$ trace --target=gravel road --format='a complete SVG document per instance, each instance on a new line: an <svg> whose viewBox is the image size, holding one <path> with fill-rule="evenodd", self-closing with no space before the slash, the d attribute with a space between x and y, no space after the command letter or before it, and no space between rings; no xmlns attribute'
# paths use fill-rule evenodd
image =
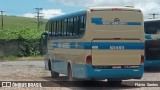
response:
<svg viewBox="0 0 160 90"><path fill-rule="evenodd" d="M0 81L42 81L51 82L53 86L55 84L56 87L51 87L33 88L0 88L0 90L54 90L52 89L57 90L83 90L97 90L101 89L102 90L106 90L106 88L113 89L125 89L144 90L156 89L159 90L160 88L160 84L159 87L123 87L124 86L128 86L128 82L124 82L122 83L122 87L110 87L111 86L104 87L104 83L105 84L107 83L103 81L100 81L100 83L99 87L88 87L90 86L88 82L85 86L86 87L75 87L77 86L71 87L67 87L62 84L61 84L56 81L62 81L66 80L66 76L62 75L60 75L61 77L57 79L52 79L50 76L50 72L44 69L44 62L42 61L15 61L11 62L0 62ZM160 81L160 69L154 69L154 71L149 71L145 72L143 78L140 80L138 81ZM98 83L91 83L95 85L94 86L98 85L99 81ZM128 80L131 81L135 81L133 78L132 80Z"/></svg>

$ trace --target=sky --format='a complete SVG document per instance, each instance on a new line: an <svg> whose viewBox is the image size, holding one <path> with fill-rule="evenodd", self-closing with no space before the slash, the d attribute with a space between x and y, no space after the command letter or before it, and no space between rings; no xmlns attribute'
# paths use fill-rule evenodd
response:
<svg viewBox="0 0 160 90"><path fill-rule="evenodd" d="M133 6L142 10L145 18L152 18L152 15L148 15L150 14L157 13L155 14L160 14L160 1L158 0L0 0L0 10L4 11L4 14L7 15L21 16L26 17L35 17L36 15L36 9L34 8L42 8L44 9L40 12L43 13L42 16L47 19L55 16L60 15L67 13L81 10L85 9L89 7L98 6ZM159 18L160 16L160 15L157 15L156 18Z"/></svg>

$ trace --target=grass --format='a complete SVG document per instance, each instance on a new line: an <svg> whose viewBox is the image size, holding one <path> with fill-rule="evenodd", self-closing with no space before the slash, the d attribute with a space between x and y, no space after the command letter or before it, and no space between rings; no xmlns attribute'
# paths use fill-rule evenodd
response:
<svg viewBox="0 0 160 90"><path fill-rule="evenodd" d="M40 61L44 60L44 57L42 56L35 56L23 57L19 57L11 55L6 56L0 57L0 61Z"/></svg>
<svg viewBox="0 0 160 90"><path fill-rule="evenodd" d="M17 57L12 55L8 55L6 56L0 57L0 61L13 61L17 60Z"/></svg>
<svg viewBox="0 0 160 90"><path fill-rule="evenodd" d="M22 61L27 61L25 60L30 61L38 61L36 60L40 61L38 60L44 60L44 57L42 56L31 56L27 57L18 57L17 60Z"/></svg>
<svg viewBox="0 0 160 90"><path fill-rule="evenodd" d="M37 19L35 18L28 18L24 17L10 16L4 16L3 21L4 19L4 28L18 28L29 27L29 28L37 30ZM41 23L40 30L44 30L45 29L45 25L47 21L46 19L45 19L40 20L43 21ZM1 23L3 22L0 21L0 28L2 24Z"/></svg>
<svg viewBox="0 0 160 90"><path fill-rule="evenodd" d="M36 39L40 38L40 35L43 34L41 33L45 31L45 25L47 21L48 20L44 19L41 20L42 22L40 26L39 30L37 30L37 19L35 18L18 17L15 16L4 16L4 26L2 30L1 25L2 27L1 23L2 23L0 20L0 39L4 39L8 40L15 39L19 39L19 37L21 37L25 39Z"/></svg>

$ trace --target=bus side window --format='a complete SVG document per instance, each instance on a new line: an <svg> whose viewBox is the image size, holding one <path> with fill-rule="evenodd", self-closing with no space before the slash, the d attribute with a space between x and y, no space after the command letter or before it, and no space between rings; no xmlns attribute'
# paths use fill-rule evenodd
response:
<svg viewBox="0 0 160 90"><path fill-rule="evenodd" d="M54 26L53 23L55 22L51 22L50 24L50 28L49 35L51 38L53 35Z"/></svg>
<svg viewBox="0 0 160 90"><path fill-rule="evenodd" d="M68 22L69 24L69 31L68 29L69 33L68 31L69 35L69 36L73 36L74 29L73 31L74 27L73 25L74 21L73 23L73 18L70 18L70 22Z"/></svg>
<svg viewBox="0 0 160 90"><path fill-rule="evenodd" d="M49 27L48 34L50 38L52 35L52 29L53 25L52 27L52 22L49 23Z"/></svg>
<svg viewBox="0 0 160 90"><path fill-rule="evenodd" d="M61 20L61 36L65 35L64 34L64 20Z"/></svg>
<svg viewBox="0 0 160 90"><path fill-rule="evenodd" d="M76 37L77 36L79 35L79 17L75 17L74 20L74 29L75 33L74 31Z"/></svg>
<svg viewBox="0 0 160 90"><path fill-rule="evenodd" d="M66 37L67 35L67 29L68 19L65 19L64 22L64 27L63 25L64 28L63 33L64 35L62 36Z"/></svg>
<svg viewBox="0 0 160 90"><path fill-rule="evenodd" d="M57 26L55 36L58 37L59 29L59 21L56 21L56 28Z"/></svg>
<svg viewBox="0 0 160 90"><path fill-rule="evenodd" d="M61 37L61 28L62 30L61 25L61 20L58 20L58 24L57 35L56 33L57 37Z"/></svg>
<svg viewBox="0 0 160 90"><path fill-rule="evenodd" d="M70 28L70 20L72 19L68 18L67 21L67 25L66 34L67 38L69 36Z"/></svg>
<svg viewBox="0 0 160 90"><path fill-rule="evenodd" d="M85 29L86 16L84 15L80 17L80 29L79 34L82 35L84 33Z"/></svg>

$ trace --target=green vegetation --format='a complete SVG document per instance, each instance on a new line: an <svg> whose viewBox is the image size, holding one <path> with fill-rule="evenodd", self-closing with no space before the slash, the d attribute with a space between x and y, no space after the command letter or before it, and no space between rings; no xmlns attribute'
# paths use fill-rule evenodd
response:
<svg viewBox="0 0 160 90"><path fill-rule="evenodd" d="M35 18L28 18L24 17L10 16L4 16L3 21L4 19L4 28L8 27L9 28L19 28L23 27L21 28L25 27L29 27L29 28L37 30L37 19ZM40 30L44 30L44 27L47 20L45 19L40 20L42 21L41 25ZM1 26L1 21L0 23L0 28Z"/></svg>
<svg viewBox="0 0 160 90"><path fill-rule="evenodd" d="M42 56L36 56L22 57L18 57L11 55L5 55L7 56L0 57L0 62L3 61L26 61L26 60L30 61L43 60L44 60L44 57Z"/></svg>
<svg viewBox="0 0 160 90"><path fill-rule="evenodd" d="M42 31L37 31L37 30L26 27L21 28L23 27L19 28L5 28L0 30L0 39L10 40L13 39L17 39L21 38L26 39L39 39L43 31L41 30Z"/></svg>
<svg viewBox="0 0 160 90"><path fill-rule="evenodd" d="M42 20L43 23L41 23L40 30L37 30L37 19L35 18L27 18L23 17L9 16L4 16L4 26L3 30L1 27L0 30L0 39L4 39L8 40L13 39L17 39L21 38L26 39L36 39L40 38L40 36L45 29L45 24L47 20L45 19ZM1 26L1 21L0 23L0 28Z"/></svg>
<svg viewBox="0 0 160 90"><path fill-rule="evenodd" d="M24 38L23 42L24 43L20 45L19 50L20 50L19 53L20 58L21 57L26 56L24 57L31 56L36 56L40 54L40 47L39 40L33 40L35 39L31 40L25 40Z"/></svg>
<svg viewBox="0 0 160 90"><path fill-rule="evenodd" d="M12 55L5 55L7 56L0 57L0 61L5 60L13 61L17 60L17 57Z"/></svg>
<svg viewBox="0 0 160 90"><path fill-rule="evenodd" d="M9 41L15 39L22 42L21 43L19 46L19 51L16 51L20 53L19 54L18 56L24 57L23 56L27 57L30 56L36 56L40 54L40 48L38 47L42 47L38 44L42 33L44 32L45 28L45 24L47 21L46 19L40 20L42 21L40 27L38 31L37 28L37 19L35 18L15 17L17 16L4 16L4 25L3 29L2 26L1 17L0 20L0 39L2 40ZM15 57L13 56L7 56L7 59L15 60ZM0 58L7 55L2 54L4 55L2 55L1 53L0 57L1 56ZM1 46L0 48L1 50Z"/></svg>

